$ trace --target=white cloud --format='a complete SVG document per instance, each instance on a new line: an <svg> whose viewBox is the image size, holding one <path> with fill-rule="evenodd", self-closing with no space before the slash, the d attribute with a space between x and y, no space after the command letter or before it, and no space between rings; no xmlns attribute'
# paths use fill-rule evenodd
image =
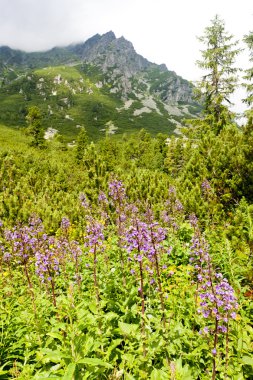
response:
<svg viewBox="0 0 253 380"><path fill-rule="evenodd" d="M132 42L137 52L153 62L160 63L166 63L168 69L176 71L180 75L189 80L196 80L201 73L194 63L199 57L200 44L195 37L202 34L205 27L209 25L211 19L218 13L225 21L227 30L240 39L252 29L253 9L252 0L242 0L238 3L230 0L214 0L209 2L201 0L179 0L173 1L163 0L29 0L0 0L0 45L6 45L27 50L43 50L58 45L63 45L78 41L83 41L97 33L104 33L110 30L114 31L117 37L123 35ZM239 61L240 67L248 67L248 57L246 53Z"/></svg>

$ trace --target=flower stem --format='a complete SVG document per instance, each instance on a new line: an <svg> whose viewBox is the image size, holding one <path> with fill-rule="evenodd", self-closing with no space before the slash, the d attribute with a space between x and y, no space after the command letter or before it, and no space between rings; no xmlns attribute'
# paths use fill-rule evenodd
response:
<svg viewBox="0 0 253 380"><path fill-rule="evenodd" d="M214 340L214 350L216 350L218 339L218 320L217 317L215 323ZM212 376L212 380L215 380L216 374L216 359L215 355L217 354L214 354L213 357L213 363Z"/></svg>
<svg viewBox="0 0 253 380"><path fill-rule="evenodd" d="M100 298L98 285L97 276L97 248L96 243L94 247L93 265L93 278L95 291L96 295L96 299L97 305L99 308Z"/></svg>
<svg viewBox="0 0 253 380"><path fill-rule="evenodd" d="M143 343L143 352L144 358L146 355L145 336L145 309L144 290L144 285L143 274L143 270L142 261L139 262L140 276L140 287L141 305L141 317L142 315L141 322L141 327Z"/></svg>
<svg viewBox="0 0 253 380"><path fill-rule="evenodd" d="M24 267L25 275L27 279L29 287L29 290L31 295L32 301L34 312L35 315L36 313L36 311L35 298L33 286L29 275L28 269L26 263L24 263Z"/></svg>

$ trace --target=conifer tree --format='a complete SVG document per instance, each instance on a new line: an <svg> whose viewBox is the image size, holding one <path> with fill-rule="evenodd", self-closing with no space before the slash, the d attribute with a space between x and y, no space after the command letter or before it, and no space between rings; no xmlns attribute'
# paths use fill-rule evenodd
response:
<svg viewBox="0 0 253 380"><path fill-rule="evenodd" d="M77 139L76 154L76 158L79 163L83 158L84 154L88 144L88 138L86 130L84 127L81 127Z"/></svg>
<svg viewBox="0 0 253 380"><path fill-rule="evenodd" d="M243 85L246 89L247 93L247 98L244 100L250 108L246 113L246 114L248 118L248 124L253 124L253 67L252 67L245 71L245 75L244 78L247 82ZM244 41L247 45L250 53L250 62L253 62L253 32L250 32L249 34L244 37Z"/></svg>
<svg viewBox="0 0 253 380"><path fill-rule="evenodd" d="M253 153L253 67L251 67L245 71L244 79L245 83L243 84L245 88L247 93L247 97L243 100L249 108L245 112L246 120L246 124L244 128L244 151L246 162L245 168L245 172L243 177L244 183L244 194L246 198L252 200L252 191L251 191L253 184L253 159L252 161ZM253 32L251 32L244 37L244 41L247 45L250 55L250 62L253 62Z"/></svg>
<svg viewBox="0 0 253 380"><path fill-rule="evenodd" d="M201 51L202 56L202 60L197 61L197 65L206 72L202 78L197 84L197 99L203 102L204 110L204 119L217 135L225 124L232 121L234 114L229 110L230 96L235 90L238 79L237 74L238 69L234 67L235 58L239 53L241 49L237 49L237 42L233 42L233 36L226 32L224 21L217 16L211 21L211 25L205 29L204 34L199 39L207 48Z"/></svg>
<svg viewBox="0 0 253 380"><path fill-rule="evenodd" d="M34 146L39 147L43 147L45 143L44 137L44 133L41 122L42 117L40 109L37 106L33 106L28 109L28 113L26 117L26 119L28 126L26 130L27 134L31 136L32 140L31 145Z"/></svg>

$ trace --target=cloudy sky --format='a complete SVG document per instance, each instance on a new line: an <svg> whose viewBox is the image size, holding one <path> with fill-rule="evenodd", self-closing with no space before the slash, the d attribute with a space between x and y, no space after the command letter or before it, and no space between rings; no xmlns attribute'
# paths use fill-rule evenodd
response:
<svg viewBox="0 0 253 380"><path fill-rule="evenodd" d="M235 38L241 40L243 36L253 30L253 0L247 0L143 0L0 0L0 45L5 45L29 51L49 49L54 46L83 41L97 33L102 34L112 29L117 37L123 36L132 42L137 52L156 64L165 63L169 69L189 80L197 80L201 73L194 63L199 57L201 46L196 37L202 35L204 28L210 24L210 20L217 14L225 20L226 30L235 36ZM248 67L248 54L244 52L238 62L240 67Z"/></svg>

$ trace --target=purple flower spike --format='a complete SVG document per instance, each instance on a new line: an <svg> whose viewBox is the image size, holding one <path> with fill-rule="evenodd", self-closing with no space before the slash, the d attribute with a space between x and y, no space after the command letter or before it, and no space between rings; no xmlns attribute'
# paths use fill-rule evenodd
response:
<svg viewBox="0 0 253 380"><path fill-rule="evenodd" d="M220 272L216 272L211 260L209 253L209 248L207 243L203 237L201 237L198 230L192 240L192 245L190 251L190 261L195 270L195 278L198 283L198 287L197 291L200 299L201 299L200 306L197 313L202 313L203 317L209 320L213 324L212 335L214 334L214 348L211 353L215 356L217 354L216 347L218 339L218 334L226 334L228 331L229 318L236 319L236 310L239 308L234 290L227 280Z"/></svg>
<svg viewBox="0 0 253 380"><path fill-rule="evenodd" d="M201 187L203 192L207 194L208 193L211 191L211 187L209 181L206 179L202 182Z"/></svg>
<svg viewBox="0 0 253 380"><path fill-rule="evenodd" d="M118 203L121 204L125 198L126 194L125 193L125 189L122 182L117 180L113 180L113 181L109 183L109 194L113 201Z"/></svg>
<svg viewBox="0 0 253 380"><path fill-rule="evenodd" d="M104 192L100 191L98 197L98 202L101 204L107 205L108 204L108 200Z"/></svg>
<svg viewBox="0 0 253 380"><path fill-rule="evenodd" d="M68 230L68 229L70 226L70 222L68 218L64 217L65 218L62 218L61 224L61 228L64 230Z"/></svg>
<svg viewBox="0 0 253 380"><path fill-rule="evenodd" d="M90 205L89 206L89 202L86 196L84 195L86 194L81 193L79 197L81 204L84 209L89 209Z"/></svg>
<svg viewBox="0 0 253 380"><path fill-rule="evenodd" d="M90 216L87 218L88 224L86 230L87 233L86 238L86 244L85 242L86 247L90 247L90 251L92 254L96 250L98 246L102 246L104 239L103 229L103 225L94 219L94 218Z"/></svg>

